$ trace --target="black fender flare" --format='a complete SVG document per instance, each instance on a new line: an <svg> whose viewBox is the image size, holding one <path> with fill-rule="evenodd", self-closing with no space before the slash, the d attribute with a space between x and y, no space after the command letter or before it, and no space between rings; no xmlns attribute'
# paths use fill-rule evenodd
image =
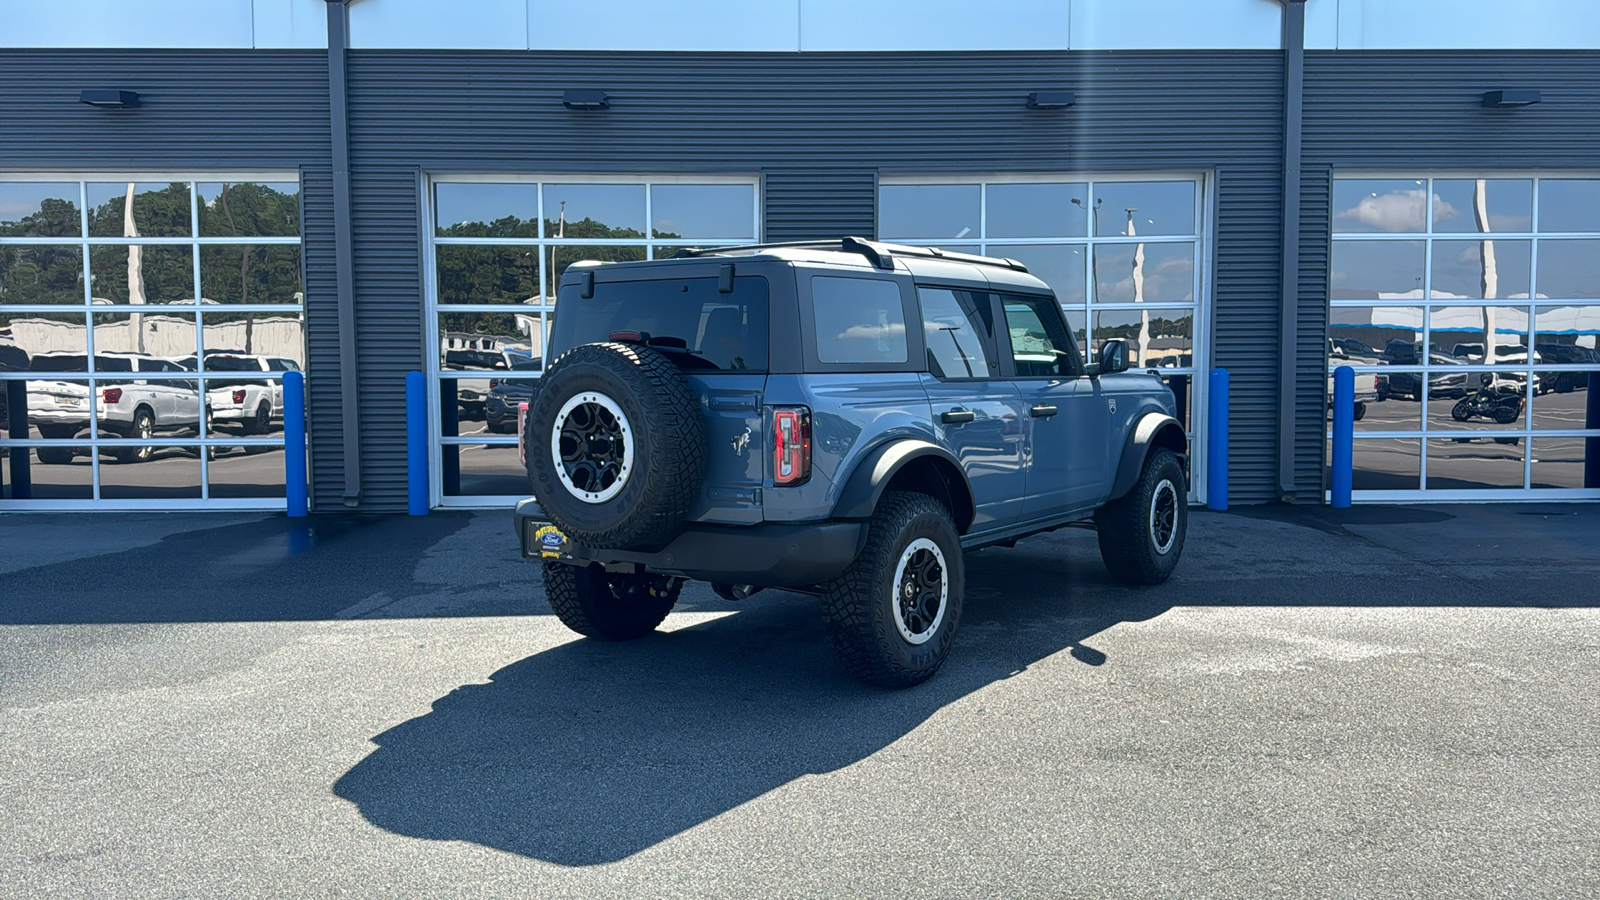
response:
<svg viewBox="0 0 1600 900"><path fill-rule="evenodd" d="M1125 495L1138 479L1151 446L1157 445L1158 436L1164 442L1171 442L1175 433L1178 447L1186 447L1183 428L1174 417L1163 413L1151 411L1144 414L1136 421L1121 452L1116 474L1108 500L1114 500ZM1187 460L1187 450L1178 450L1180 460Z"/></svg>
<svg viewBox="0 0 1600 900"><path fill-rule="evenodd" d="M908 438L889 442L867 453L856 466L841 491L833 513L834 518L866 518L871 516L882 494L894 476L908 464L919 458L932 457L944 461L961 476L960 488L966 492L966 500L970 508L975 508L975 500L969 480L959 461L948 450L928 441ZM953 510L959 517L961 511Z"/></svg>

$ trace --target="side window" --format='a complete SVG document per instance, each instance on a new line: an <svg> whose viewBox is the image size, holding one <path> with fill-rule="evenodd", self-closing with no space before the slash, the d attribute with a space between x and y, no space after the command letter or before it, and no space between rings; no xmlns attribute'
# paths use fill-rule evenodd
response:
<svg viewBox="0 0 1600 900"><path fill-rule="evenodd" d="M1009 295L1001 298L1017 377L1077 376L1083 372L1076 348L1053 299L1049 298Z"/></svg>
<svg viewBox="0 0 1600 900"><path fill-rule="evenodd" d="M930 372L940 379L990 378L998 374L996 363L991 355L992 337L992 316L987 295L939 288L918 288L918 295Z"/></svg>
<svg viewBox="0 0 1600 900"><path fill-rule="evenodd" d="M890 280L823 276L811 278L812 305L815 327L818 361L824 363L863 364L903 364L909 360L904 311L899 284Z"/></svg>

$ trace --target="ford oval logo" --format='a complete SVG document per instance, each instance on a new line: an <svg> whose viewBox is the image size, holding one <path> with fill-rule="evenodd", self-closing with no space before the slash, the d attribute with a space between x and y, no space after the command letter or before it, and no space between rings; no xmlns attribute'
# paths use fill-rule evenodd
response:
<svg viewBox="0 0 1600 900"><path fill-rule="evenodd" d="M539 540L542 545L553 548L561 546L564 542L563 536L555 532L547 532L539 537Z"/></svg>

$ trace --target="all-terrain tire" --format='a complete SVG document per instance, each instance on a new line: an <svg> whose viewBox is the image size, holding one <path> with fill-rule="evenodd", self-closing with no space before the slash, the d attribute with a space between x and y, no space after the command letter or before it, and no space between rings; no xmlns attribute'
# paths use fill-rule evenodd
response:
<svg viewBox="0 0 1600 900"><path fill-rule="evenodd" d="M1114 578L1126 584L1153 585L1165 581L1177 566L1183 548L1187 522L1186 482L1182 466L1177 456L1165 448L1154 448L1148 454L1139 478L1128 493L1102 507L1094 516L1103 563Z"/></svg>
<svg viewBox="0 0 1600 900"><path fill-rule="evenodd" d="M574 541L592 546L621 549L662 544L674 534L699 497L706 466L705 423L695 395L678 368L663 355L646 347L617 343L597 343L578 346L556 358L547 370L526 419L527 468L542 510ZM576 409L558 424L564 405L583 396L603 397L622 411L632 442L632 458L617 478L622 486L610 497L594 502L585 498L555 455L553 440L560 446L563 427L570 427Z"/></svg>
<svg viewBox="0 0 1600 900"><path fill-rule="evenodd" d="M867 524L867 540L858 557L840 577L819 587L822 616L831 649L850 675L869 684L894 688L910 687L926 680L938 670L948 654L961 618L964 593L964 562L958 534L950 510L928 495L896 491L885 493ZM931 586L931 579L918 582L913 567L919 558L936 560L941 578L937 611L929 617L927 608L907 610L914 598L901 596L909 587ZM907 568L901 572L901 559L907 559Z"/></svg>
<svg viewBox="0 0 1600 900"><path fill-rule="evenodd" d="M601 640L618 641L640 638L654 631L674 606L681 592L682 580L666 576L647 574L608 574L598 565L581 567L547 560L543 565L543 578L548 602L562 623L575 632Z"/></svg>

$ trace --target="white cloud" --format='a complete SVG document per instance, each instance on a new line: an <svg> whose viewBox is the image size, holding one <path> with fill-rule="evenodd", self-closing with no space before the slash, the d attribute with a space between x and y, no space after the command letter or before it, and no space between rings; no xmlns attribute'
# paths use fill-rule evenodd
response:
<svg viewBox="0 0 1600 900"><path fill-rule="evenodd" d="M1403 191L1392 191L1386 194L1364 197L1355 207L1339 212L1336 218L1355 221L1377 230L1391 233L1424 231L1426 224L1425 210L1426 192L1421 189ZM1435 221L1448 220L1461 214L1452 205L1438 196L1433 195Z"/></svg>

